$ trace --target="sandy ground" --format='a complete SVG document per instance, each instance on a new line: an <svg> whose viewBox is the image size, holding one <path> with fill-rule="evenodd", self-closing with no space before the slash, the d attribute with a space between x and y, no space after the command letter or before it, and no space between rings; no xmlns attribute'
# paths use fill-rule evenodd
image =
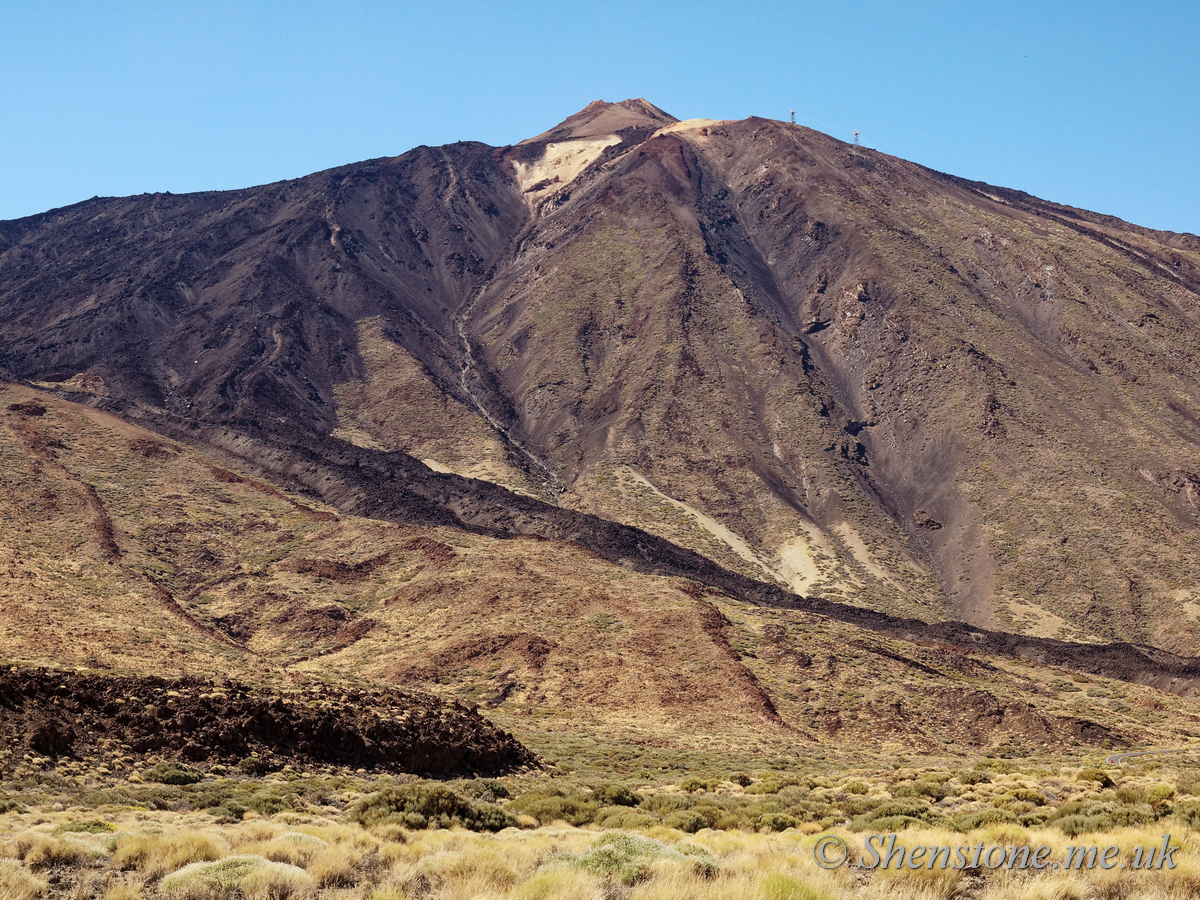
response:
<svg viewBox="0 0 1200 900"><path fill-rule="evenodd" d="M527 164L516 161L515 166L518 182L531 206L550 193L559 189L573 180L602 153L605 148L620 142L620 138L614 134L599 139L547 144L545 156L535 163ZM550 183L535 190L530 188L548 179Z"/></svg>
<svg viewBox="0 0 1200 900"><path fill-rule="evenodd" d="M652 491L659 497L679 509L694 517L700 526L727 545L742 558L762 569L767 575L769 580L774 580L777 574L759 558L748 544L739 536L715 520L691 506L660 491L639 472L631 467L623 467L617 471L618 476L627 475Z"/></svg>

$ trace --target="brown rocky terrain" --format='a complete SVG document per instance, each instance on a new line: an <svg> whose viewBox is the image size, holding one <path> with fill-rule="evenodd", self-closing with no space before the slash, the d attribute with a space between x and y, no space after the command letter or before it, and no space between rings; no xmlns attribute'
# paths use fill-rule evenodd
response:
<svg viewBox="0 0 1200 900"><path fill-rule="evenodd" d="M0 411L4 654L19 662L265 679L307 676L406 683L481 703L501 716L559 716L676 737L721 731L849 741L891 730L904 741L1124 743L1160 725L1116 707L1197 693L1200 535L1195 315L1200 301L1200 238L1162 233L945 175L778 121L680 122L644 101L592 105L545 134L505 149L472 143L426 148L243 191L99 199L0 225ZM1068 670L1093 678L1114 709L1103 724L1050 683ZM903 704L918 696L942 698L919 711Z"/></svg>
<svg viewBox="0 0 1200 900"><path fill-rule="evenodd" d="M1180 741L1195 730L1196 662L1131 646L1080 645L886 616L863 608L804 598L725 570L649 535L454 476L424 472L463 493L435 495L462 516L454 526L383 521L412 506L378 508L375 519L345 514L101 411L15 385L0 394L0 448L6 461L0 498L8 528L0 553L0 626L5 662L80 671L40 680L125 698L139 709L178 685L135 680L122 687L111 677L133 673L237 680L267 692L264 701L364 684L423 690L472 707L521 735L589 731L638 746L803 748L819 744L954 748L1124 746L1148 740ZM133 724L73 718L67 730L79 736L126 729L122 743L167 755L245 754L242 742L226 748L219 735L186 732L167 721L141 716ZM10 745L23 746L54 701L48 696L7 701ZM361 453L360 465L302 470L319 481L336 471L343 485L392 493ZM258 749L309 764L328 758L316 750L271 744ZM369 720L381 702L369 695L362 710ZM520 528L531 532L513 539L496 536Z"/></svg>

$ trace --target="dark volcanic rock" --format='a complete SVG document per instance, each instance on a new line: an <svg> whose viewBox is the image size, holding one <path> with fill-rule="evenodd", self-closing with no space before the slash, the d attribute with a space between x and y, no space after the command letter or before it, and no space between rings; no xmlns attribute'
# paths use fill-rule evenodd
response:
<svg viewBox="0 0 1200 900"><path fill-rule="evenodd" d="M280 764L288 762L301 766L321 764L382 771L433 774L465 773L498 774L538 764L536 757L509 734L498 729L470 709L415 692L317 688L295 692L277 692L229 682L216 683L197 678L107 677L22 668L0 672L0 740L50 757L99 755L101 739L109 746L125 744L138 753L151 753L194 762L237 762L252 753Z"/></svg>

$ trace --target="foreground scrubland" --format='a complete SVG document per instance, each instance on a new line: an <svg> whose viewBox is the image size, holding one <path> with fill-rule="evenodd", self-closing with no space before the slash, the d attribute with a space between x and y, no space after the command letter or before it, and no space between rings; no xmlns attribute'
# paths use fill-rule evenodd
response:
<svg viewBox="0 0 1200 900"><path fill-rule="evenodd" d="M98 781L97 774L44 771L37 777L0 785L0 899L227 900L462 898L871 898L1167 898L1200 896L1200 771L1182 758L1131 760L1125 768L1088 766L1083 759L1024 761L982 758L970 766L918 765L844 768L827 761L822 772L770 769L622 780L590 770L435 782L353 773L255 772L253 765L213 773L161 761L112 782ZM1008 866L872 871L858 867L868 835L894 833L904 846L1048 847L1049 867L1040 871ZM1072 847L1113 847L1107 868L1055 870ZM826 871L813 860L816 841L832 834L850 848L846 865ZM1149 848L1162 845L1169 834L1174 868L1134 868Z"/></svg>

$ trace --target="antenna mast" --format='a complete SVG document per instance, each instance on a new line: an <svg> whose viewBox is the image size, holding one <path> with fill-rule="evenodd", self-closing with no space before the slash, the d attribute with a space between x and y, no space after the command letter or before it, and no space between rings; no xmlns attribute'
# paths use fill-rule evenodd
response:
<svg viewBox="0 0 1200 900"><path fill-rule="evenodd" d="M796 110L792 108L791 113L791 124L795 126L795 118Z"/></svg>
<svg viewBox="0 0 1200 900"><path fill-rule="evenodd" d="M860 146L860 141L859 137L860 131L856 130L852 133L854 133L854 142L855 146Z"/></svg>

